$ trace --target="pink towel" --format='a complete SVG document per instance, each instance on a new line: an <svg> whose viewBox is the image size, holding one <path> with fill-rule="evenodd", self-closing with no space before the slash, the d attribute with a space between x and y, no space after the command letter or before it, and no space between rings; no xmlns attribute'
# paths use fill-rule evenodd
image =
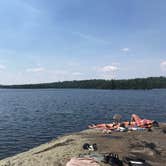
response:
<svg viewBox="0 0 166 166"><path fill-rule="evenodd" d="M94 159L90 158L73 158L65 165L68 166L100 166Z"/></svg>

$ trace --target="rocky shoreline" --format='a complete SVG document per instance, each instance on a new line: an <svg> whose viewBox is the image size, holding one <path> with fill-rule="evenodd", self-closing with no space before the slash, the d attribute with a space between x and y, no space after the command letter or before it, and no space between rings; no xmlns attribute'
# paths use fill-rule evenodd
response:
<svg viewBox="0 0 166 166"><path fill-rule="evenodd" d="M91 129L85 130L81 132L68 135L60 137L48 143L41 145L26 152L19 154L15 156L4 159L0 161L0 166L65 166L68 161L73 157L77 157L81 154L86 154L90 153L82 148L84 143L89 143L91 144L96 143L99 149L95 152L90 152L98 154L113 153L117 153L121 159L126 156L133 155L146 160L150 165L155 166L164 166L166 162L166 123L162 123L159 128L153 128L152 131L141 131L121 132L117 132L109 134L103 134L102 131ZM109 165L101 162L100 165L103 166Z"/></svg>

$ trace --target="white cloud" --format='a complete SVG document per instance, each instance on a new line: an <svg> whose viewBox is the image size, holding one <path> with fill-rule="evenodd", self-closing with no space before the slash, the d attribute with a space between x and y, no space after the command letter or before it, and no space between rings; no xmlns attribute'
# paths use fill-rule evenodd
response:
<svg viewBox="0 0 166 166"><path fill-rule="evenodd" d="M77 76L83 75L83 73L79 72L73 72L72 75Z"/></svg>
<svg viewBox="0 0 166 166"><path fill-rule="evenodd" d="M26 2L22 1L21 2L20 6L21 6L28 11L34 14L39 14L40 12L40 10L36 8L33 6L32 6Z"/></svg>
<svg viewBox="0 0 166 166"><path fill-rule="evenodd" d="M107 44L111 44L111 42L97 37L91 36L93 35L86 34L79 32L73 32L71 33L75 34L81 38L87 40L94 42L109 45Z"/></svg>
<svg viewBox="0 0 166 166"><path fill-rule="evenodd" d="M6 68L7 67L1 64L0 65L0 70L5 70Z"/></svg>
<svg viewBox="0 0 166 166"><path fill-rule="evenodd" d="M28 72L35 72L33 73L37 72L41 72L45 71L45 68L41 67L36 67L38 68L29 68L25 70Z"/></svg>
<svg viewBox="0 0 166 166"><path fill-rule="evenodd" d="M166 59L164 62L163 60L160 64L161 70L166 71Z"/></svg>
<svg viewBox="0 0 166 166"><path fill-rule="evenodd" d="M120 69L116 66L110 65L106 65L108 66L105 66L101 68L100 67L100 71L108 73L107 72L109 73L111 72L115 72Z"/></svg>
<svg viewBox="0 0 166 166"><path fill-rule="evenodd" d="M124 52L129 52L130 50L130 48L124 47L126 48L122 48L121 51Z"/></svg>
<svg viewBox="0 0 166 166"><path fill-rule="evenodd" d="M80 66L80 63L75 61L69 61L71 62L67 62L66 65L73 67L77 67Z"/></svg>
<svg viewBox="0 0 166 166"><path fill-rule="evenodd" d="M69 74L70 73L66 70L55 70L51 69L53 70L47 70L47 73L50 74L56 75L59 76L64 76Z"/></svg>
<svg viewBox="0 0 166 166"><path fill-rule="evenodd" d="M115 66L119 66L121 64L118 62L113 62L112 65Z"/></svg>

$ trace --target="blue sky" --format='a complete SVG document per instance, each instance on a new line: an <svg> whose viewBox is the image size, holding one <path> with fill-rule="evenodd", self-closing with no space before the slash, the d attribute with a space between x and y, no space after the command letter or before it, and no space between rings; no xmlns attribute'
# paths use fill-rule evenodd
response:
<svg viewBox="0 0 166 166"><path fill-rule="evenodd" d="M166 76L166 49L165 45L166 41L166 1L164 0L83 0L10 0L0 1L0 84L14 84L29 83L48 82L68 80L77 80L98 78L111 79L123 79L139 77L158 76Z"/></svg>

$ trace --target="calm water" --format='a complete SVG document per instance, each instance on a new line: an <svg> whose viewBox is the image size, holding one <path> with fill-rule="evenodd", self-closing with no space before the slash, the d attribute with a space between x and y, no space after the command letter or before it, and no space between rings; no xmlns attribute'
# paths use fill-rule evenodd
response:
<svg viewBox="0 0 166 166"><path fill-rule="evenodd" d="M2 90L0 92L0 157L1 159L27 150L31 148L46 142L58 136L63 134L82 130L87 128L88 124L105 122L109 122L113 114L118 113L122 114L124 119L129 119L132 113L137 113L143 117L160 121L166 121L166 90L150 90L146 91L142 90L78 90L67 89L65 90L57 89L31 90Z"/></svg>

